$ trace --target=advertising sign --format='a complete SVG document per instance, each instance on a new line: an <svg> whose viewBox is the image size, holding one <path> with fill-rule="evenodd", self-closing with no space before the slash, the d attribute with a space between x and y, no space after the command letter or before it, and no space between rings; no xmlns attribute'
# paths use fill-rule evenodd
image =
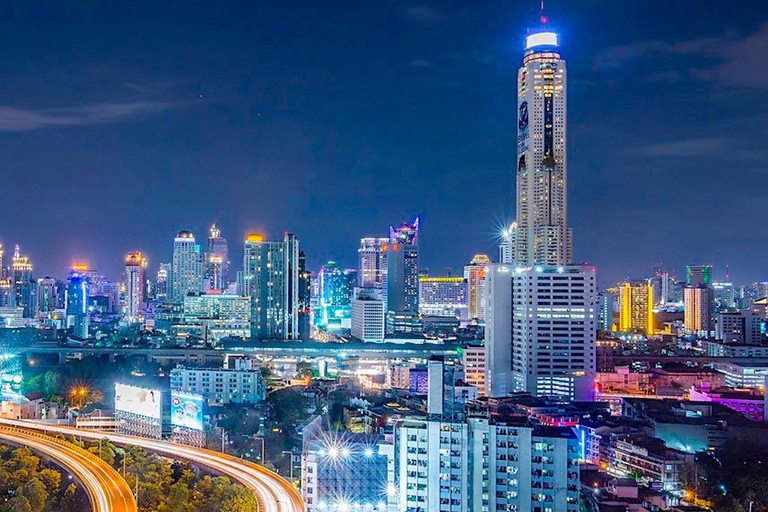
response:
<svg viewBox="0 0 768 512"><path fill-rule="evenodd" d="M171 392L171 425L178 426L203 431L203 397L199 395L182 393L175 390Z"/></svg>
<svg viewBox="0 0 768 512"><path fill-rule="evenodd" d="M528 101L523 101L519 104L518 113L518 138L517 142L518 148L518 155L529 150L529 118Z"/></svg>
<svg viewBox="0 0 768 512"><path fill-rule="evenodd" d="M161 418L161 403L162 395L161 391L117 383L115 385L115 411L121 411L154 418L160 420Z"/></svg>

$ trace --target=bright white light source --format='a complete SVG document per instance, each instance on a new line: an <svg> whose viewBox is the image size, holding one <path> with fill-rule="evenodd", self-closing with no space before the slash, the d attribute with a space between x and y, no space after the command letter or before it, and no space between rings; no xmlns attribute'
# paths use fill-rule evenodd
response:
<svg viewBox="0 0 768 512"><path fill-rule="evenodd" d="M346 457L350 455L350 453L349 449L345 448L342 448L341 453L342 456Z"/></svg>
<svg viewBox="0 0 768 512"><path fill-rule="evenodd" d="M334 458L336 458L339 454L339 449L336 447L331 447L328 449L328 453L329 457Z"/></svg>
<svg viewBox="0 0 768 512"><path fill-rule="evenodd" d="M526 37L526 49L541 46L558 46L558 34L551 32L541 32L532 34Z"/></svg>
<svg viewBox="0 0 768 512"><path fill-rule="evenodd" d="M373 450L370 448L366 448L364 453L366 457L372 457L373 455Z"/></svg>

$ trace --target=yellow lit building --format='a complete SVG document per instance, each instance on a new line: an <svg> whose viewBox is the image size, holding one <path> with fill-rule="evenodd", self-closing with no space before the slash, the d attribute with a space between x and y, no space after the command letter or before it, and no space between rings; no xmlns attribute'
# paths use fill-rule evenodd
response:
<svg viewBox="0 0 768 512"><path fill-rule="evenodd" d="M653 312L653 290L651 284L647 281L636 281L632 282L626 282L621 285L619 294L620 316L619 330L622 332L642 332L648 335L654 333Z"/></svg>

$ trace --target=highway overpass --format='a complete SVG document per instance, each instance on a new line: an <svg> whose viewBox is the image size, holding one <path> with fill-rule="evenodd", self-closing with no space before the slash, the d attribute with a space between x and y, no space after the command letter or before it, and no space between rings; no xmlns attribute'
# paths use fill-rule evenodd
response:
<svg viewBox="0 0 768 512"><path fill-rule="evenodd" d="M93 512L137 512L137 506L132 491L124 479L110 466L95 455L71 443L45 435L39 432L22 429L3 424L0 428L0 441L26 447L60 465L78 479L84 487L92 506Z"/></svg>
<svg viewBox="0 0 768 512"><path fill-rule="evenodd" d="M219 452L156 440L46 424L28 421L20 421L0 419L0 426L7 426L38 431L55 432L90 439L109 439L113 444L137 446L170 458L187 460L197 465L202 466L215 473L227 476L243 485L254 493L259 503L259 512L304 512L305 508L300 494L292 484L275 473L257 464Z"/></svg>

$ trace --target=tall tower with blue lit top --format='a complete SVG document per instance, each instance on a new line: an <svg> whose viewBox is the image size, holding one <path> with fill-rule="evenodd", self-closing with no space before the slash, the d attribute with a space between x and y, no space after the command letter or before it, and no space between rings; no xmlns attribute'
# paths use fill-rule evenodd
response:
<svg viewBox="0 0 768 512"><path fill-rule="evenodd" d="M523 266L540 265L568 265L572 260L571 231L567 224L567 156L566 152L567 132L567 76L566 63L560 56L560 36L549 24L542 7L541 19L536 28L530 29L525 39L523 63L518 72L517 91L518 104L517 119L516 219L518 228L516 239L515 262Z"/></svg>

